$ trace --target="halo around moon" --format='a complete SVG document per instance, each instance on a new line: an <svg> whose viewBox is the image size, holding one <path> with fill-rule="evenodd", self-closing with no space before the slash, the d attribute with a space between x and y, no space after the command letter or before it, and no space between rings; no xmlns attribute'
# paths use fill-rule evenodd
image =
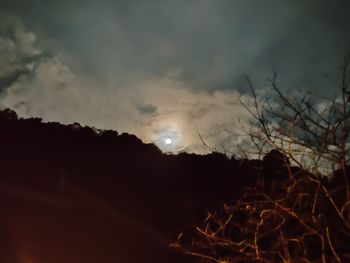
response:
<svg viewBox="0 0 350 263"><path fill-rule="evenodd" d="M179 131L172 128L166 127L168 128L162 128L156 131L154 137L155 135L154 144L156 145L164 152L174 152L172 153L179 152L183 147L183 139L180 132Z"/></svg>

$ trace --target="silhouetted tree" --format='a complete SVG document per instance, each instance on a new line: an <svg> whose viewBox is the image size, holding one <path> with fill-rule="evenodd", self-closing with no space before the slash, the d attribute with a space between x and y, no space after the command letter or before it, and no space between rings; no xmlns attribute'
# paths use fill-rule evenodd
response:
<svg viewBox="0 0 350 263"><path fill-rule="evenodd" d="M255 90L254 86L248 78L248 81L253 99L253 107L243 103L242 104L250 113L253 119L254 128L248 131L248 134L258 151L263 153L275 149L284 154L294 163L306 170L316 173L326 175L331 174L334 170L339 169L343 170L344 177L347 173L346 168L350 161L350 157L349 153L350 149L350 101L349 78L350 54L345 56L345 60L341 68L341 75L340 80L336 87L338 91L334 98L324 98L324 100L317 100L309 93L302 95L298 94L293 97L286 96L278 87L276 73L269 81L270 85L277 96L271 100L263 100L259 99Z"/></svg>
<svg viewBox="0 0 350 263"><path fill-rule="evenodd" d="M11 120L17 120L18 118L18 117L15 111L12 110L8 108L7 108L4 110L0 111L0 119Z"/></svg>
<svg viewBox="0 0 350 263"><path fill-rule="evenodd" d="M339 91L335 99L327 99L326 103L313 102L310 94L289 98L278 88L276 74L270 81L271 87L277 96L275 100L260 100L253 85L249 79L253 100L251 105L243 104L253 118L252 129L247 131L249 137L258 154L265 154L262 169L258 170L260 179L254 187L245 188L241 198L224 205L223 209L210 213L203 223L196 227L196 231L191 235L180 235L177 241L172 245L183 252L198 259L198 262L215 262L219 263L246 262L350 262L350 195L348 170L350 145L350 106L349 73L350 55L347 55L341 69L341 80L338 86ZM321 174L334 175L334 178L323 178ZM297 166L291 168L290 161Z"/></svg>

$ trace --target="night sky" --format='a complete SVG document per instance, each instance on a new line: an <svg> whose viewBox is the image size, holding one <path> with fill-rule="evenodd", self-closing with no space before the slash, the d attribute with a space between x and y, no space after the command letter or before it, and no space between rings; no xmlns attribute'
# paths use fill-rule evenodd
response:
<svg viewBox="0 0 350 263"><path fill-rule="evenodd" d="M233 124L240 120L243 124L248 122L249 116L239 103L239 98L249 101L248 87L244 76L250 76L260 91L260 96L270 96L266 80L276 71L281 89L296 91L311 91L316 95L328 94L333 84L325 74L337 77L337 71L345 53L350 50L349 16L350 2L346 0L325 1L321 0L288 1L266 0L180 0L124 1L114 0L84 1L80 0L40 1L0 0L0 106L12 108L22 117L42 117L45 121L76 122L105 129L113 129L138 135L144 142L154 142L164 151L204 152L208 150L199 137L198 132L213 146L225 145L228 150L234 152L240 137L233 137L241 131Z"/></svg>

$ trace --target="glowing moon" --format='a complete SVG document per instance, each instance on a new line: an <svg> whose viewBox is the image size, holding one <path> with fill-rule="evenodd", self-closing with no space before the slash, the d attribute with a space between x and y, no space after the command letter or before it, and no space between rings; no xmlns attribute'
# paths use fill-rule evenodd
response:
<svg viewBox="0 0 350 263"><path fill-rule="evenodd" d="M183 142L183 138L181 133L180 130L173 127L162 127L154 131L154 138L153 142L162 152L167 153L175 153L180 152L183 148L184 147Z"/></svg>

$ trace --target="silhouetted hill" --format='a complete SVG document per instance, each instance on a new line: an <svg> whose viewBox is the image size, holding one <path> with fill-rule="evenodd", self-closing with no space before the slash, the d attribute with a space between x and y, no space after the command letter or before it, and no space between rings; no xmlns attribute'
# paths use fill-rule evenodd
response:
<svg viewBox="0 0 350 263"><path fill-rule="evenodd" d="M194 223L203 216L206 210L212 209L237 196L244 185L253 184L254 170L245 161L245 165L234 159L230 160L225 155L217 153L202 156L193 154L165 155L153 144L144 144L137 137L127 134L119 134L114 131L102 131L87 127L82 127L78 124L64 125L57 123L43 123L40 118L18 119L16 113L9 110L0 112L0 163L1 171L0 180L1 210L0 241L6 248L7 253L1 255L8 262L22 262L19 254L26 254L22 257L37 257L48 262L170 262L181 262L167 246L176 236L180 230Z"/></svg>
<svg viewBox="0 0 350 263"><path fill-rule="evenodd" d="M158 148L151 144L144 144L136 137L132 135L83 127L78 124L64 125L57 123L43 123L40 118L18 119L16 113L9 110L0 112L0 165L1 169L0 182L0 244L7 253L0 253L1 262L21 262L25 260L33 262L123 262L185 262L182 256L168 248L168 244L176 238L177 233L202 219L206 211L214 209L229 201L239 197L243 187L253 186L258 179L258 170L279 168L273 153L262 161L228 159L225 155L218 153L199 155L183 153L176 155L163 155Z"/></svg>

